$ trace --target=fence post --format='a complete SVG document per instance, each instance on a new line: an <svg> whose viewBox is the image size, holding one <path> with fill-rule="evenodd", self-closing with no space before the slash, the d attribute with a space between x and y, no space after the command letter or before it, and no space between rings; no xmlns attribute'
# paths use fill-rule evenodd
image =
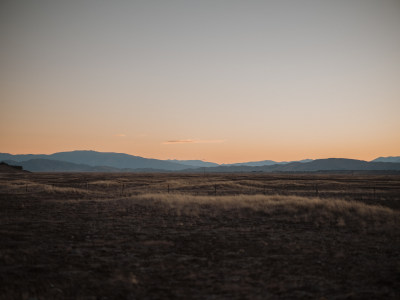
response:
<svg viewBox="0 0 400 300"><path fill-rule="evenodd" d="M215 191L215 197L217 194L217 185L216 184L214 185Z"/></svg>
<svg viewBox="0 0 400 300"><path fill-rule="evenodd" d="M26 192L28 192L28 184L26 184L25 191Z"/></svg>
<svg viewBox="0 0 400 300"><path fill-rule="evenodd" d="M168 193L169 195L170 192L170 188L169 183L167 187Z"/></svg>
<svg viewBox="0 0 400 300"><path fill-rule="evenodd" d="M316 196L318 197L319 193L318 188L318 184L316 184L315 187Z"/></svg>

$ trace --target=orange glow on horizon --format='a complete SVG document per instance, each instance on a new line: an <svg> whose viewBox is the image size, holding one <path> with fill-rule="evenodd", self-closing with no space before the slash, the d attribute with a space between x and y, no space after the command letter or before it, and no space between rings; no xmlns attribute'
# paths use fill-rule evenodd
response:
<svg viewBox="0 0 400 300"><path fill-rule="evenodd" d="M371 2L359 9L361 1L315 1L311 7L299 1L195 1L160 1L155 4L151 1L106 1L94 4L89 1L83 5L75 1L23 1L2 2L3 21L0 36L2 42L0 77L0 152L41 154L88 149L104 152L117 152L157 159L198 159L220 163L229 163L266 160L283 161L337 157L370 160L380 156L400 156L400 84L400 34L400 1Z"/></svg>
<svg viewBox="0 0 400 300"><path fill-rule="evenodd" d="M80 139L76 138L68 144L62 137L50 139L38 140L36 136L30 139L25 139L21 144L21 140L17 138L8 140L6 144L3 139L0 152L14 154L50 154L58 152L81 150L91 150L101 152L113 152L130 154L131 155L157 159L174 159L187 160L196 159L219 163L236 163L254 161L270 160L277 161L292 161L305 159L344 158L356 159L369 161L381 156L399 156L400 152L400 142L388 142L384 144L366 143L350 148L349 144L339 145L327 145L323 147L316 145L301 145L289 144L284 147L277 145L266 144L268 145L259 144L255 147L247 147L238 143L228 141L221 143L200 143L168 144L146 140L134 143L121 137L111 137L107 143L102 140L91 139L83 137Z"/></svg>

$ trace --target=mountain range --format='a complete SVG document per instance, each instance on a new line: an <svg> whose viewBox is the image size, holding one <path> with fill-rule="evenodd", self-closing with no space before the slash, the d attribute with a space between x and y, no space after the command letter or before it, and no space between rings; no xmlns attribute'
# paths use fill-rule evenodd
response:
<svg viewBox="0 0 400 300"><path fill-rule="evenodd" d="M303 163L312 161L312 159L303 159L305 160L295 161L286 161L278 162L270 160L257 161L251 162L238 163L230 164L223 164L220 166L248 166L255 167L262 166L277 165L275 164L282 165L287 164L295 162Z"/></svg>
<svg viewBox="0 0 400 300"><path fill-rule="evenodd" d="M388 157L380 157L373 160L372 162L385 162L400 163L400 156L392 157L394 156L390 156Z"/></svg>
<svg viewBox="0 0 400 300"><path fill-rule="evenodd" d="M110 167L120 169L139 169L143 168L169 170L174 171L188 169L187 165L161 160L145 158L122 153L116 153L89 151L80 151L60 152L48 155L40 154L13 155L6 153L0 153L0 161L11 160L18 162L25 162L34 159L41 159L67 162L77 164L83 164L88 166L97 167L99 166L104 167Z"/></svg>
<svg viewBox="0 0 400 300"><path fill-rule="evenodd" d="M219 172L223 173L246 172L307 172L330 171L400 171L400 163L380 162L370 162L359 160L339 158L330 158L326 159L319 159L306 162L292 162L284 164L278 164L259 166L239 166L235 165L231 166L222 166L207 168L207 172ZM184 171L188 172L200 172L200 169L191 169Z"/></svg>
<svg viewBox="0 0 400 300"><path fill-rule="evenodd" d="M165 160L151 159L120 153L88 151L80 151L60 152L48 155L44 154L36 154L14 155L6 153L0 153L0 160L11 165L20 165L26 170L34 172L171 172L175 171L186 172L204 172L207 168L207 172L304 172L327 171L376 171L381 170L400 171L400 156L394 157L379 157L369 162L360 160L337 158L319 159L315 160L307 159L298 161L286 162L278 162L270 160L230 164L220 164L198 160Z"/></svg>

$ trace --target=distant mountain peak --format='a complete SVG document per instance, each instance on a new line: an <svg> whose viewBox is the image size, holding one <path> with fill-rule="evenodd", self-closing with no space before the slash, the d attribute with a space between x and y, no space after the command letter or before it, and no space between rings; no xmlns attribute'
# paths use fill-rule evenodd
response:
<svg viewBox="0 0 400 300"><path fill-rule="evenodd" d="M0 161L7 161L24 166L26 170L56 170L60 172L65 171L74 171L79 172L79 170L88 171L116 172L123 171L141 171L145 172L156 171L189 171L191 170L199 172L206 168L211 172L251 172L255 171L262 172L307 172L340 170L344 171L353 170L400 170L400 156L380 157L370 162L355 159L337 158L315 159L317 160L306 159L298 161L285 162L278 162L270 160L257 161L231 164L224 164L220 165L216 163L199 160L178 160L174 159L166 160L161 160L141 157L123 153L109 152L100 152L93 150L75 150L48 154L36 154L14 155L6 153L0 153ZM25 165L31 167L31 169L25 167Z"/></svg>
<svg viewBox="0 0 400 300"><path fill-rule="evenodd" d="M0 160L13 160L19 162L35 159L55 160L77 164L82 164L94 167L99 166L109 167L121 169L147 169L168 170L172 171L185 169L189 166L182 164L161 160L144 158L123 153L103 152L99 152L91 150L76 150L74 151L59 152L47 155L34 155L30 154L26 155L22 155L0 154Z"/></svg>
<svg viewBox="0 0 400 300"><path fill-rule="evenodd" d="M189 167L210 167L219 166L219 164L211 162L209 162L201 160L184 160L170 159L166 160L169 161L177 163L182 164L183 164Z"/></svg>
<svg viewBox="0 0 400 300"><path fill-rule="evenodd" d="M371 161L372 162L387 162L396 163L400 163L400 156L390 156L386 157L379 157Z"/></svg>
<svg viewBox="0 0 400 300"><path fill-rule="evenodd" d="M312 159L303 159L305 160L295 161L283 161L279 162L271 160L256 161L239 163L229 164L223 164L223 166L247 166L258 167L262 166L279 165L287 164L295 162L298 162L303 163L312 161Z"/></svg>

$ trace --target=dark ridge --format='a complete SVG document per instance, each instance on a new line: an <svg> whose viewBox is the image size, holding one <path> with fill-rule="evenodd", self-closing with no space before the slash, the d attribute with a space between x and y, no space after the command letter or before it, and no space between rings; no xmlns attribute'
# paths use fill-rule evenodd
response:
<svg viewBox="0 0 400 300"><path fill-rule="evenodd" d="M11 165L4 162L0 162L0 173L16 173L29 172L25 170L24 170L22 166L16 165Z"/></svg>

